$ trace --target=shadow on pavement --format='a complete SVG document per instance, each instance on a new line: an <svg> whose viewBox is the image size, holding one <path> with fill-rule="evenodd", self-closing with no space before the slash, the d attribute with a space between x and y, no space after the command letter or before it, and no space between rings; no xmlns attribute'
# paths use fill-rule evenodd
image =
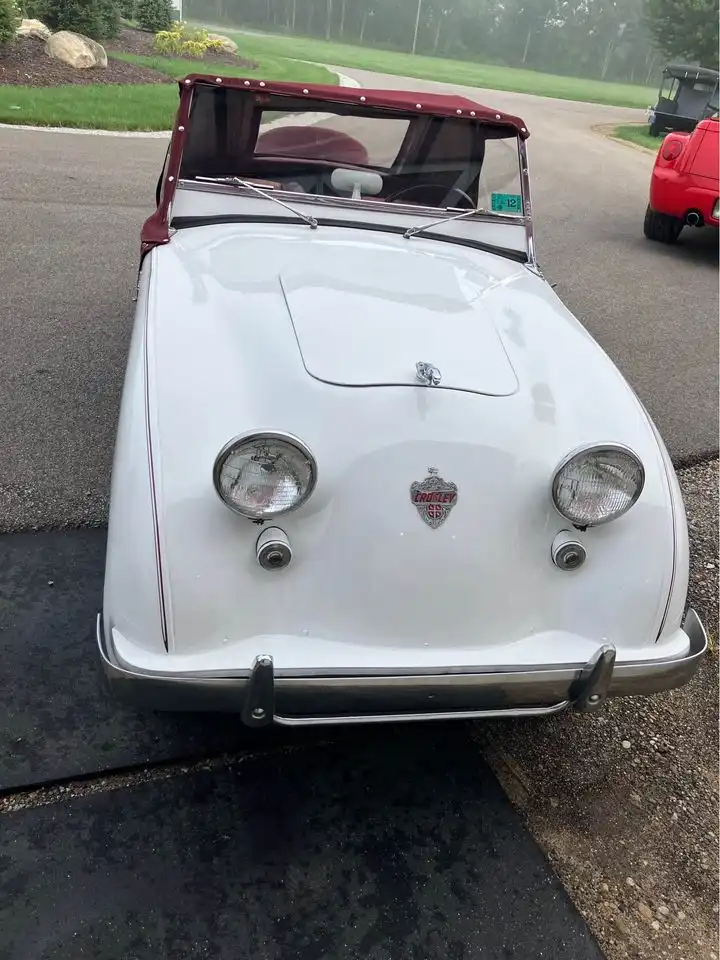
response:
<svg viewBox="0 0 720 960"><path fill-rule="evenodd" d="M142 960L252 957L258 960L469 960L482 957L486 960L602 960L601 953L542 855L478 754L465 725L446 724L369 733L365 742L308 745L294 750L278 749L217 769L4 815L0 861L0 956L9 960L73 960L82 957Z"/></svg>

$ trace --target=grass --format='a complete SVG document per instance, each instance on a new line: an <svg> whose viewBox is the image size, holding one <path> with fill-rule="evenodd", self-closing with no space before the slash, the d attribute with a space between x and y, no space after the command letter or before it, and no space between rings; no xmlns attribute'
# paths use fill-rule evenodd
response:
<svg viewBox="0 0 720 960"><path fill-rule="evenodd" d="M251 70L241 65L236 67L224 64L215 64L168 58L160 56L142 56L113 52L109 56L164 73L174 79L180 79L190 73L205 73L238 77L257 77L262 79L282 81L300 81L310 83L333 83L337 81L337 76L323 67L307 63L302 63L283 57L266 55L247 58L259 61L259 68Z"/></svg>
<svg viewBox="0 0 720 960"><path fill-rule="evenodd" d="M148 84L144 85L72 85L40 88L11 85L0 87L0 122L20 124L113 130L166 130L170 128L178 102L178 91L175 85Z"/></svg>
<svg viewBox="0 0 720 960"><path fill-rule="evenodd" d="M51 87L38 87L15 85L0 86L0 122L31 125L130 131L167 130L171 128L178 102L178 89L175 83L166 84L66 85ZM255 75L263 78L321 83L336 83L336 77L324 68L271 55L253 57L260 64L255 71L223 65L219 73L237 76ZM112 53L120 59L153 68L175 80L191 73L215 72L218 68L200 61L196 63L159 57L142 57Z"/></svg>
<svg viewBox="0 0 720 960"><path fill-rule="evenodd" d="M647 124L629 124L627 125L619 125L614 129L613 134L616 137L647 148L656 153L663 138L650 136Z"/></svg>
<svg viewBox="0 0 720 960"><path fill-rule="evenodd" d="M254 59L267 55L289 57L389 74L453 83L459 85L517 92L562 99L644 109L656 96L656 89L648 87L540 73L528 70L409 54L307 38L236 33L226 28L217 28L221 32L233 38L238 45L241 55Z"/></svg>

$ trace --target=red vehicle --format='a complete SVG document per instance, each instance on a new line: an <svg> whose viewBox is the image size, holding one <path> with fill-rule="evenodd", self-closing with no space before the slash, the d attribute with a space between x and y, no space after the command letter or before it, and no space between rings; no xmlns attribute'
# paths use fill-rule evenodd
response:
<svg viewBox="0 0 720 960"><path fill-rule="evenodd" d="M699 122L692 132L672 132L665 137L657 155L651 179L649 201L644 222L644 234L650 239L666 243L676 242L684 226L719 226L720 206L719 196L720 136L720 120L717 114Z"/></svg>

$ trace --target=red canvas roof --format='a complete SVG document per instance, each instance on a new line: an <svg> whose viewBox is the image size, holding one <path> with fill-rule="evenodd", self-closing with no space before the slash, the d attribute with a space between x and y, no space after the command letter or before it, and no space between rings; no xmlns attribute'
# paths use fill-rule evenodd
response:
<svg viewBox="0 0 720 960"><path fill-rule="evenodd" d="M228 88L258 91L281 96L301 97L306 96L314 100L323 100L349 104L364 104L372 107L417 112L445 117L453 116L492 122L510 127L524 140L530 135L522 119L460 96L415 91L374 89L275 81L196 74L191 74L179 83L181 89L199 84L220 85Z"/></svg>

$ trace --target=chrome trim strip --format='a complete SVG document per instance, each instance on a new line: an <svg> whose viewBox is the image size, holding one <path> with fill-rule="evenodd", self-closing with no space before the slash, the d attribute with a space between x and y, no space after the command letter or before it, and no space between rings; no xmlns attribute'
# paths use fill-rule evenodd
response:
<svg viewBox="0 0 720 960"><path fill-rule="evenodd" d="M169 636L164 581L162 555L159 526L158 499L157 494L153 450L150 408L149 362L150 286L152 279L152 257L147 260L149 265L143 334L144 386L145 417L149 476L157 577L162 637L166 652L169 651Z"/></svg>
<svg viewBox="0 0 720 960"><path fill-rule="evenodd" d="M697 613L691 607L683 623L691 648L685 657L652 661L634 661L612 665L616 649L604 644L587 663L572 666L510 667L480 672L383 675L291 676L273 671L271 657L262 654L256 661L254 682L264 715L255 719L263 721L269 708L276 722L288 725L374 722L419 719L464 719L490 717L547 715L571 707L580 710L597 709L607 696L647 695L681 686L691 679L707 650L707 636ZM101 614L97 617L97 641L105 674L119 696L155 709L228 711L241 714L254 684L248 671L242 676L191 676L155 675L119 666L103 634ZM272 690L267 679L272 671Z"/></svg>
<svg viewBox="0 0 720 960"><path fill-rule="evenodd" d="M275 715L274 720L278 725L290 727L301 726L316 726L345 725L426 721L536 717L557 714L567 709L571 702L566 700L554 705L546 707L520 708L432 713L367 715L360 715L337 717L308 717L298 718Z"/></svg>

